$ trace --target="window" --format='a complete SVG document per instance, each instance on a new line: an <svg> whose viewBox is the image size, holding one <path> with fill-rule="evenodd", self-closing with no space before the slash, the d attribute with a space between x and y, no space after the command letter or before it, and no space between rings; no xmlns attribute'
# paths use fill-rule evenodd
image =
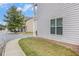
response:
<svg viewBox="0 0 79 59"><path fill-rule="evenodd" d="M62 35L63 27L62 29L63 25L62 22L62 18L57 18L55 19L51 19L50 24L51 28L50 26L50 33L53 34Z"/></svg>
<svg viewBox="0 0 79 59"><path fill-rule="evenodd" d="M62 22L62 18L57 18L57 34L62 35L62 25L63 27Z"/></svg>
<svg viewBox="0 0 79 59"><path fill-rule="evenodd" d="M55 34L55 19L52 19L50 25L51 23L51 34Z"/></svg>

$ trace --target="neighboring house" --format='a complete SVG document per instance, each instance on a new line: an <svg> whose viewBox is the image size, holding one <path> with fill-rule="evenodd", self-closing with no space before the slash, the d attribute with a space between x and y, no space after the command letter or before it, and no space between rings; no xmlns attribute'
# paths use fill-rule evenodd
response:
<svg viewBox="0 0 79 59"><path fill-rule="evenodd" d="M33 32L33 19L29 19L26 23L26 32Z"/></svg>
<svg viewBox="0 0 79 59"><path fill-rule="evenodd" d="M33 18L30 18L29 20L26 21L26 32L33 32L33 26L35 27L34 30L37 30L36 25L38 25L36 24L38 22L35 20L35 21L33 20ZM33 23L34 22L34 23Z"/></svg>
<svg viewBox="0 0 79 59"><path fill-rule="evenodd" d="M37 15L38 20L37 23L37 27L38 37L42 37L47 38L54 40L65 42L76 44L79 44L79 4L78 3L74 4L76 3L46 3L42 4L44 3L40 3L36 5L38 6Z"/></svg>

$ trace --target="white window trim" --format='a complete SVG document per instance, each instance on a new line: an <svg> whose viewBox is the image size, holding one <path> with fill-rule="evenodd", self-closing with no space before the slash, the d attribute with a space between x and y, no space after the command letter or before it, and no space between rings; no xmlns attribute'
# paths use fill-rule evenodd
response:
<svg viewBox="0 0 79 59"><path fill-rule="evenodd" d="M57 27L56 29L57 25L57 19L55 17L55 35L57 35Z"/></svg>
<svg viewBox="0 0 79 59"><path fill-rule="evenodd" d="M62 31L62 35L58 35L57 32L57 28L56 27L62 27L60 26L57 26L57 18L55 18L54 17L55 22L55 26L49 26L51 27L55 27L55 31L55 34L51 34L51 35L62 36L63 34L63 29ZM58 18L62 18L63 17L58 17ZM63 21L61 22L63 23ZM51 20L52 20L52 19L51 18ZM63 27L63 25L62 26Z"/></svg>

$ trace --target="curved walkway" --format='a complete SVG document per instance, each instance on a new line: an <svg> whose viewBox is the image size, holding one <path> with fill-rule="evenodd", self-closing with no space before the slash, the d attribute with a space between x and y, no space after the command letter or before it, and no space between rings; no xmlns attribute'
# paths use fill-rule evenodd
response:
<svg viewBox="0 0 79 59"><path fill-rule="evenodd" d="M22 51L18 43L19 39L14 39L16 40L12 40L10 41L6 44L4 56L25 56L24 52Z"/></svg>

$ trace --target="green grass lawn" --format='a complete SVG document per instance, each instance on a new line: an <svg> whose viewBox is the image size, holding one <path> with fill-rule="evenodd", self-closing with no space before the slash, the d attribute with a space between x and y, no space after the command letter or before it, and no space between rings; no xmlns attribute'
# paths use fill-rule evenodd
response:
<svg viewBox="0 0 79 59"><path fill-rule="evenodd" d="M32 35L34 33L30 32L17 32L17 34L28 34Z"/></svg>
<svg viewBox="0 0 79 59"><path fill-rule="evenodd" d="M19 39L19 44L26 55L30 56L34 56L32 55L37 56L76 56L79 54L77 54L70 49L60 45L53 43L49 43L48 41L41 38L24 38L20 40Z"/></svg>

